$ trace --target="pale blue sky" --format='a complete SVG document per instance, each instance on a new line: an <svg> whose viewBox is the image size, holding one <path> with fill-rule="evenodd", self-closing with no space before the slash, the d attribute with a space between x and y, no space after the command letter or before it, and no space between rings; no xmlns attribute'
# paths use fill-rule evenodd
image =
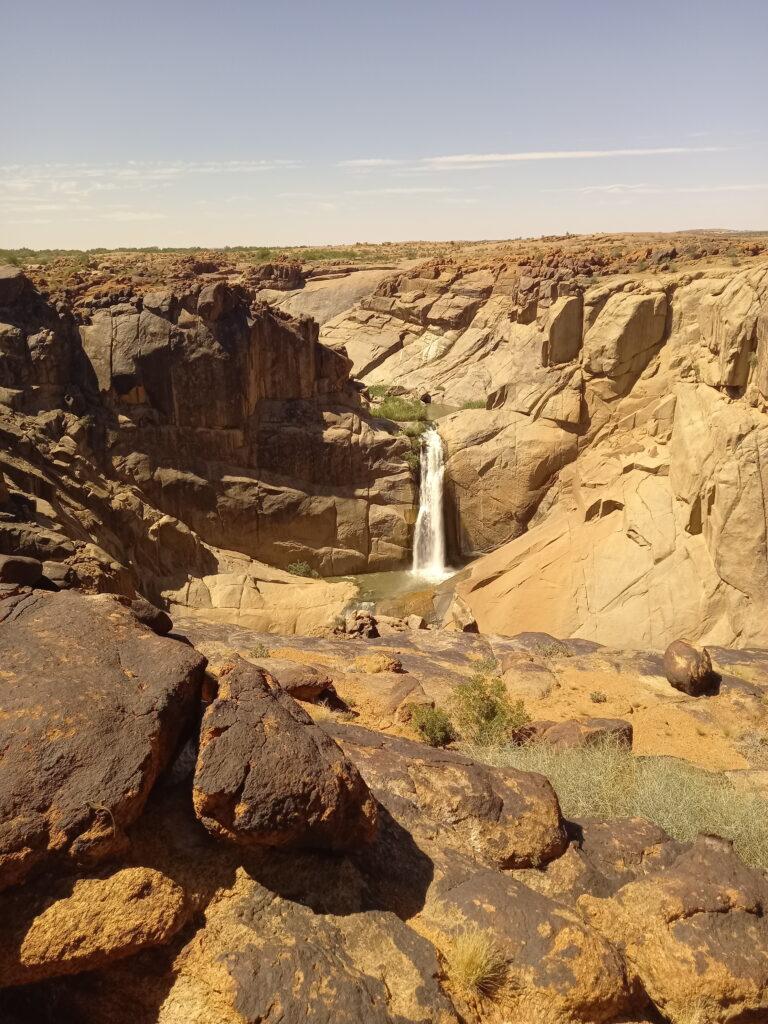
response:
<svg viewBox="0 0 768 1024"><path fill-rule="evenodd" d="M768 228L768 4L763 0L523 0L377 0L290 0L152 0L2 0L2 129L0 133L0 246L192 245L329 243L397 239L499 238L571 231L668 230L696 227Z"/></svg>

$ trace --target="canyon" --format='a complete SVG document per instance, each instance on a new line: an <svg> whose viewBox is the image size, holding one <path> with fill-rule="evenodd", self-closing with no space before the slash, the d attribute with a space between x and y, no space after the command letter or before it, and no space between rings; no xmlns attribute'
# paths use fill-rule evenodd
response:
<svg viewBox="0 0 768 1024"><path fill-rule="evenodd" d="M0 265L0 903L0 1019L11 1024L233 1024L379 1021L383 1024L757 1024L768 1017L768 887L763 839L681 832L637 813L579 814L544 776L450 730L434 743L417 723L452 706L462 688L495 685L521 718L504 743L587 754L608 740L634 765L670 767L748 804L763 822L768 791L768 235L708 231L663 235L608 235L361 248L360 258L257 261L240 252L108 252ZM460 940L480 936L504 961L497 984L462 987L456 963ZM684 639L677 681L668 653Z"/></svg>

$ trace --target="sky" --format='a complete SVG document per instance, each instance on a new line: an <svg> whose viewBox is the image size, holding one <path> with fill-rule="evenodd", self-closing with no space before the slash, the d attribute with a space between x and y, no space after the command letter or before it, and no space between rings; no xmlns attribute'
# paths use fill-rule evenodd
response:
<svg viewBox="0 0 768 1024"><path fill-rule="evenodd" d="M768 3L764 0L381 0L131 0L0 0L3 52L0 70L0 247L190 246L331 244L393 240L496 239L547 234L700 228L768 229Z"/></svg>

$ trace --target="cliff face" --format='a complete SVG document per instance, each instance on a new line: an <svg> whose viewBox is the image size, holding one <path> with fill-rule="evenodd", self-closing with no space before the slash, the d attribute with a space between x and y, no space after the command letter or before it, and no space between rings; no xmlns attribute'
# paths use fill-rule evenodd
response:
<svg viewBox="0 0 768 1024"><path fill-rule="evenodd" d="M438 264L391 279L372 296L322 329L325 342L346 348L367 383L397 383L457 409L439 421L446 452L447 523L455 558L480 557L460 590L483 630L508 634L527 629L587 637L605 643L662 646L682 634L722 643L768 642L765 595L768 576L765 449L768 426L768 266L763 258L649 272L607 274L596 281L581 264L511 266L495 260L481 267Z"/></svg>
<svg viewBox="0 0 768 1024"><path fill-rule="evenodd" d="M318 343L315 323L295 320L253 302L242 288L215 281L173 291L118 295L55 310L19 272L6 272L0 283L0 381L5 388L3 469L11 485L47 504L48 524L71 541L98 544L115 560L158 589L176 589L188 574L215 571L208 548L227 549L281 567L304 560L328 575L398 566L407 554L416 485L403 458L410 445L368 415L349 379L350 360Z"/></svg>

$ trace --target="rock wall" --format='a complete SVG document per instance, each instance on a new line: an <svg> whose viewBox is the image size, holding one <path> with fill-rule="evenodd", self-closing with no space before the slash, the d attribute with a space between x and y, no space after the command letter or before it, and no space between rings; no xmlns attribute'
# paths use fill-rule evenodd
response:
<svg viewBox="0 0 768 1024"><path fill-rule="evenodd" d="M220 281L202 281L174 291L117 294L53 308L20 272L5 270L0 280L0 373L3 442L0 467L15 494L16 508L4 510L0 542L10 552L24 547L24 536L47 529L56 536L64 558L92 543L127 576L158 589L179 592L191 576L202 578L219 572L217 548L280 567L302 560L328 576L400 565L409 550L416 486L405 458L411 445L383 421L370 418L349 378L350 361L319 343L314 322L293 320L249 299L248 292Z"/></svg>

